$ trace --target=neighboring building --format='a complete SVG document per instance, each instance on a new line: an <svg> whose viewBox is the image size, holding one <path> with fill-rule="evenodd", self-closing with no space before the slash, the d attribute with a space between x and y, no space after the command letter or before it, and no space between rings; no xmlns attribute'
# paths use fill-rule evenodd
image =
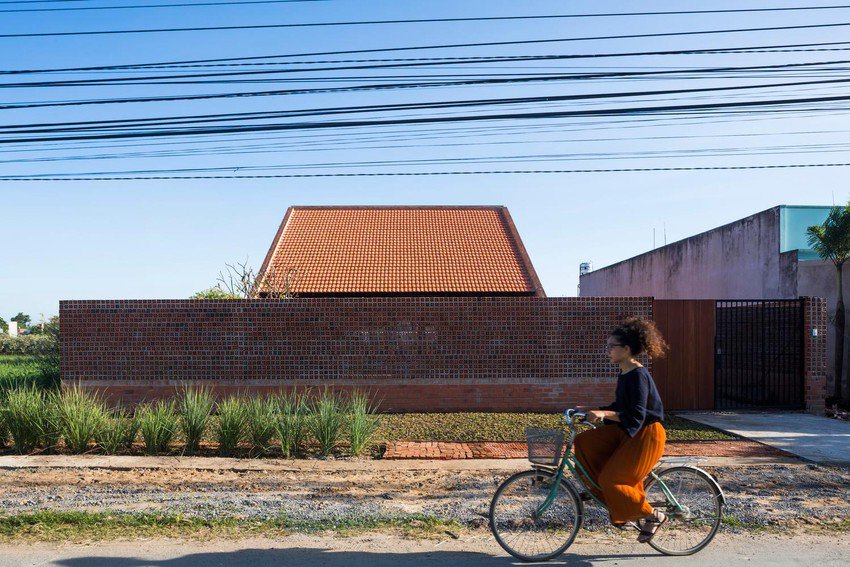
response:
<svg viewBox="0 0 850 567"><path fill-rule="evenodd" d="M807 243L806 229L825 220L830 210L830 206L792 206L780 205L714 229L664 246L631 258L580 276L580 296L652 296L659 299L793 299L801 296L826 297L830 320L834 314L837 296L836 272L832 262L820 260ZM832 382L833 333L829 332L827 345L828 379ZM850 298L850 266L845 266L844 295Z"/></svg>
<svg viewBox="0 0 850 567"><path fill-rule="evenodd" d="M283 274L295 273L291 291L302 297L389 296L546 296L506 206L296 206L288 209L260 270L273 281L280 280Z"/></svg>

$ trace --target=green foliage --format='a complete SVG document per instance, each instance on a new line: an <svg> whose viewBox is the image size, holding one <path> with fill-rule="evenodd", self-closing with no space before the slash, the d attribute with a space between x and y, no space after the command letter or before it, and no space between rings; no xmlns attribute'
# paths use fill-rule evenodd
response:
<svg viewBox="0 0 850 567"><path fill-rule="evenodd" d="M381 420L377 414L377 405L371 403L369 398L365 393L355 390L350 397L348 404L348 427L350 450L353 455L361 455L368 449L374 438Z"/></svg>
<svg viewBox="0 0 850 567"><path fill-rule="evenodd" d="M344 423L344 415L343 406L338 397L326 388L323 393L313 400L310 427L312 433L319 445L320 456L327 456L335 449Z"/></svg>
<svg viewBox="0 0 850 567"><path fill-rule="evenodd" d="M139 420L135 417L130 415L126 410L121 409L117 409L107 413L103 425L97 433L95 439L98 445L102 448L105 453L112 455L126 451L130 449L138 433L140 425Z"/></svg>
<svg viewBox="0 0 850 567"><path fill-rule="evenodd" d="M1 317L0 318L0 334L7 334L9 330L9 326L7 322Z"/></svg>
<svg viewBox="0 0 850 567"><path fill-rule="evenodd" d="M242 297L238 295L222 289L218 286L214 286L205 290L200 291L192 295L189 299L242 299Z"/></svg>
<svg viewBox="0 0 850 567"><path fill-rule="evenodd" d="M214 399L210 389L203 387L198 388L192 387L186 387L183 392L179 402L180 421L185 440L187 451L194 452L198 450L200 441L209 421L214 405Z"/></svg>
<svg viewBox="0 0 850 567"><path fill-rule="evenodd" d="M59 422L55 394L47 392L30 385L11 389L5 393L2 407L3 419L5 426L11 434L16 452L23 454L29 453L38 448L53 448L58 444L59 436Z"/></svg>
<svg viewBox="0 0 850 567"><path fill-rule="evenodd" d="M264 454L270 449L276 432L278 408L275 399L271 397L255 397L248 400L247 405L247 433L253 452Z"/></svg>
<svg viewBox="0 0 850 567"><path fill-rule="evenodd" d="M0 335L0 355L39 355L58 354L58 338L47 334L41 334L39 335L24 335L17 337L13 337L6 335Z"/></svg>
<svg viewBox="0 0 850 567"><path fill-rule="evenodd" d="M75 384L63 389L56 399L57 412L60 431L66 446L73 453L82 453L86 452L101 430L107 417L107 411L104 403L99 394L87 391Z"/></svg>
<svg viewBox="0 0 850 567"><path fill-rule="evenodd" d="M26 329L28 325L31 320L30 316L20 312L9 320L13 321L18 323L18 329Z"/></svg>
<svg viewBox="0 0 850 567"><path fill-rule="evenodd" d="M230 396L219 401L217 405L218 421L218 425L216 433L217 440L219 444L219 454L222 456L231 456L235 451L240 441L244 438L245 426L247 418L247 407L244 400L237 396Z"/></svg>
<svg viewBox="0 0 850 567"><path fill-rule="evenodd" d="M137 411L142 437L144 441L146 452L151 455L167 452L169 444L178 428L178 416L174 400L159 400L159 401L142 405Z"/></svg>
<svg viewBox="0 0 850 567"><path fill-rule="evenodd" d="M307 395L294 391L290 393L280 395L277 400L278 406L277 432L283 456L287 458L297 455L300 447L306 435L309 410L307 402Z"/></svg>
<svg viewBox="0 0 850 567"><path fill-rule="evenodd" d="M829 259L839 267L850 258L850 204L842 207L837 206L833 207L825 220L822 224L811 226L807 229L808 243L817 254L825 259Z"/></svg>

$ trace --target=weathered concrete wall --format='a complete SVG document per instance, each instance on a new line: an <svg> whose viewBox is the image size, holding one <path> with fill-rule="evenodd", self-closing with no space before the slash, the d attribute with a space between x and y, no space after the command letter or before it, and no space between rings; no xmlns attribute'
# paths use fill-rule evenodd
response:
<svg viewBox="0 0 850 567"><path fill-rule="evenodd" d="M832 323L836 312L837 292L837 276L835 267L830 261L804 260L798 262L798 270L797 289L800 296L825 297L826 301L829 330L827 337L827 396L832 396L834 389L834 369L835 335ZM850 297L850 266L845 265L843 271L843 288L845 300L845 320L850 325L850 311L847 307ZM844 364L844 378L843 385L845 396L849 393L847 376L850 370L850 348L845 343ZM850 336L850 326L845 332Z"/></svg>
<svg viewBox="0 0 850 567"><path fill-rule="evenodd" d="M795 288L795 258L779 258L779 208L776 207L732 223L595 271L580 278L580 296L652 296L659 299L735 299L768 298L778 299L799 297Z"/></svg>

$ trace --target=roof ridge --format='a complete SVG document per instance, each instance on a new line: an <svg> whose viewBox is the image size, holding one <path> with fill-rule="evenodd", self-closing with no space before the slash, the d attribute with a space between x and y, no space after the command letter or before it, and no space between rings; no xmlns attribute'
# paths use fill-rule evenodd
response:
<svg viewBox="0 0 850 567"><path fill-rule="evenodd" d="M292 205L290 209L335 210L341 210L345 209L356 210L404 209L416 210L445 209L505 209L506 205Z"/></svg>

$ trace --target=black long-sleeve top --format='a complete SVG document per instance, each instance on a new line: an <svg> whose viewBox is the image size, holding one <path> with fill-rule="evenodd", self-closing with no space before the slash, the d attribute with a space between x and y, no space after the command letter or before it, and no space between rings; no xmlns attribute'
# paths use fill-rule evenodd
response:
<svg viewBox="0 0 850 567"><path fill-rule="evenodd" d="M643 426L664 420L663 405L655 384L648 370L644 367L638 367L630 371L619 375L616 390L616 399L614 403L599 409L603 410L616 411L620 418L619 425L630 437L634 437Z"/></svg>

